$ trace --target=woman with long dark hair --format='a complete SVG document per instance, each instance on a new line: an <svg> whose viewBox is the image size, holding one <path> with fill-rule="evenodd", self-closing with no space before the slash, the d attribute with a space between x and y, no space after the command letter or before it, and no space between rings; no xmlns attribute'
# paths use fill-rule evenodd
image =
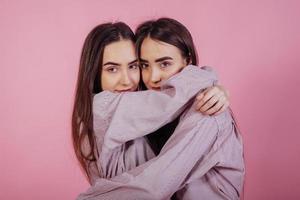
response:
<svg viewBox="0 0 300 200"><path fill-rule="evenodd" d="M139 88L140 72L137 58L134 49L135 37L132 31L126 24L121 22L117 23L108 23L99 25L92 30L87 37L84 44L81 56L72 120L72 133L73 143L76 155L90 183L93 184L98 177L110 178L135 167L154 157L153 149L153 145L149 146L148 140L144 137L134 138L130 141L124 142L118 154L116 149L106 154L106 156L101 156L103 152L104 137L100 135L94 134L96 129L104 129L108 124L98 124L94 114L94 102L95 97L103 91L109 91L117 93L122 93L128 91L135 91ZM199 88L193 92L199 91L202 86L198 80ZM161 94L154 92L159 101ZM217 90L216 94L223 94L223 91ZM138 96L130 102L138 101ZM98 95L98 99L102 100L102 96ZM114 162L108 161L114 157ZM188 100L188 96L183 96L181 100L185 97ZM105 109L109 110L109 106Z"/></svg>
<svg viewBox="0 0 300 200"><path fill-rule="evenodd" d="M219 98L207 96L212 102L203 106L195 105L196 108L206 110L212 105L221 112L223 108L227 110L218 116L213 117L219 130L213 132L209 129L202 130L198 137L202 134L206 138L198 144L203 146L197 150L203 151L196 165L189 175L189 180L183 183L180 191L177 191L175 195L177 199L238 199L241 194L243 184L244 172L244 167L242 141L232 112L230 108L225 107L221 104L223 97ZM143 23L137 28L136 33L137 40L136 47L142 71L142 76L143 82L148 89L160 87L161 83L176 74L189 64L198 65L198 60L196 50L190 33L186 27L176 20L168 18L159 18L161 19L148 21ZM159 134L153 135L152 133L149 137L153 144L159 140ZM182 116L180 122L176 121L172 126L177 126L177 123L183 124L187 123ZM199 124L200 120L194 120ZM204 172L202 168L206 168Z"/></svg>
<svg viewBox="0 0 300 200"><path fill-rule="evenodd" d="M102 88L102 74L106 74L112 70L109 68L103 68L103 55L106 46L122 40L127 41L128 49L126 50L130 52L130 57L126 58L134 62L130 65L122 67L126 72L128 68L134 68L134 70L129 70L129 73L136 77L137 81L131 81L132 89L136 90L138 86L140 74L136 59L135 52L131 50L135 40L134 32L125 24L120 22L114 24L110 23L102 24L94 28L88 35L85 41L82 51L78 76L72 119L72 134L73 144L77 158L89 181L92 184L97 177L101 177L101 170L97 165L98 152L96 151L97 147L97 142L94 134L93 119L93 112L92 108L93 100L93 96L107 88Z"/></svg>
<svg viewBox="0 0 300 200"><path fill-rule="evenodd" d="M197 64L196 51L190 34L184 26L175 20L167 18L162 18L155 21L149 21L140 25L136 32L137 40L136 47L141 65L143 82L148 89L154 94L156 90L162 90L161 94L167 97L167 103L163 103L159 109L148 110L151 101L145 96L145 106L142 108L127 100L140 95L136 92L126 100L126 96L106 93L101 96L105 98L110 111L102 115L103 108L93 114L107 123L106 128L98 130L107 136L102 140L108 150L121 147L126 142L145 135L173 120L177 119L170 127L175 127L175 131L168 135L166 143L156 147L156 156L148 161L121 173L109 179L100 177L87 192L80 195L77 199L167 199L171 198L178 199L240 199L243 183L244 169L242 141L231 112L227 109L218 116L204 116L195 110L199 108L196 101L188 101L194 96L196 91L215 84L216 79L213 74L189 64ZM141 113L135 118L130 116L128 121L126 114L134 109L134 113ZM160 131L156 131L156 135L152 135L152 142L159 139ZM214 104L220 111L222 107L217 99ZM197 87L197 79L204 87ZM144 119L140 116L144 110ZM171 89L171 91L164 91L164 89Z"/></svg>

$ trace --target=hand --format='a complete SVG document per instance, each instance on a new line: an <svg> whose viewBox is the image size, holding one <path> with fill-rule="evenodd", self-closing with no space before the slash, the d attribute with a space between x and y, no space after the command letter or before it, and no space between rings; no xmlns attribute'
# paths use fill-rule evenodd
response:
<svg viewBox="0 0 300 200"><path fill-rule="evenodd" d="M200 101L196 104L196 110L200 112L205 115L217 115L225 111L229 106L229 95L227 90L223 87L219 85L216 85L205 90L196 97L196 101Z"/></svg>

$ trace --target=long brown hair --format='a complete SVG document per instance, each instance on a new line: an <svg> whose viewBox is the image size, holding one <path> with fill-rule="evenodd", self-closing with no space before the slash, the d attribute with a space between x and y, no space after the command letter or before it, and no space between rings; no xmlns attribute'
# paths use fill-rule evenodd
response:
<svg viewBox="0 0 300 200"><path fill-rule="evenodd" d="M107 23L98 25L90 32L85 40L82 51L80 61L74 104L72 118L72 140L76 156L87 177L89 182L91 183L91 174L90 165L95 164L98 156L96 149L96 145L93 128L92 101L93 95L102 91L101 82L101 76L104 47L111 43L119 41L122 39L129 40L135 42L134 34L128 25L122 22L116 23ZM98 169L98 175L101 176L101 169Z"/></svg>

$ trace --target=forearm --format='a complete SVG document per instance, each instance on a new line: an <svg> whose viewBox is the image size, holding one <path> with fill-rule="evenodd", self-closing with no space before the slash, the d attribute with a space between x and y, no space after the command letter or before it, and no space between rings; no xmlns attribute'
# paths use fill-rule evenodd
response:
<svg viewBox="0 0 300 200"><path fill-rule="evenodd" d="M204 118L197 122L188 116L185 120L181 122L170 139L157 157L132 170L115 177L110 180L99 179L95 187L91 188L86 193L81 195L82 199L102 199L102 197L106 197L109 199L118 199L117 197L124 192L122 191L127 191L127 194L124 193L124 199L132 199L137 198L146 199L152 197L148 199L164 199L168 198L180 188L188 178L194 167L197 163L201 162L200 167L198 164L197 177L203 176L211 167L215 165L217 161L213 159L209 160L203 159L209 150L210 151L216 140L218 129L213 119L208 117ZM128 198L125 198L126 194Z"/></svg>
<svg viewBox="0 0 300 200"><path fill-rule="evenodd" d="M104 144L109 148L113 148L128 141L148 134L156 130L176 118L184 109L189 101L200 91L212 85L216 81L216 77L213 72L204 70L194 66L190 66L164 83L162 87L162 91L159 92L151 90L138 92L131 92L116 94L107 92L102 95L96 96L94 102L94 115L98 118L102 117L110 122L106 122L108 126L105 130L105 135ZM102 99L106 99L107 101L103 103Z"/></svg>

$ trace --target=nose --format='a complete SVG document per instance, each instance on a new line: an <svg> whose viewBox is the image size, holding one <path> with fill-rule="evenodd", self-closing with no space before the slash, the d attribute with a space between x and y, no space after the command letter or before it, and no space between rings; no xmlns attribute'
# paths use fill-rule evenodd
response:
<svg viewBox="0 0 300 200"><path fill-rule="evenodd" d="M122 74L120 83L125 86L127 86L131 84L131 77L130 79L129 74L127 70L123 70L123 73Z"/></svg>
<svg viewBox="0 0 300 200"><path fill-rule="evenodd" d="M160 70L155 68L154 66L151 71L151 79L150 77L151 82L156 84L160 82L161 80L161 75Z"/></svg>

